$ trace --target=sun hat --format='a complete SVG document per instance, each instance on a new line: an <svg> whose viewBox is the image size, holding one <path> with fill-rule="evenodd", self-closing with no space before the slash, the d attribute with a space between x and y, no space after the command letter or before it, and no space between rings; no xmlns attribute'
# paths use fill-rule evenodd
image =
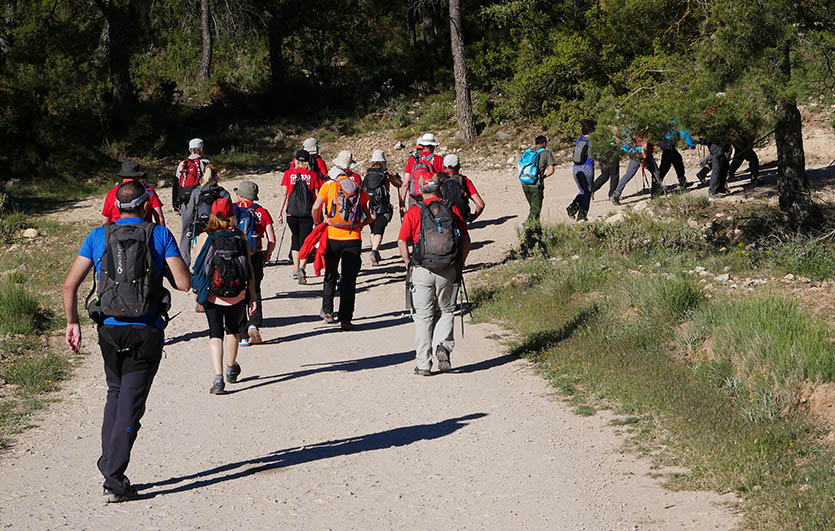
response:
<svg viewBox="0 0 835 531"><path fill-rule="evenodd" d="M204 142L202 139L198 138L194 138L189 141L189 149L200 149L204 147Z"/></svg>
<svg viewBox="0 0 835 531"><path fill-rule="evenodd" d="M309 162L310 158L310 154L307 150L303 149L297 151L294 158L299 161L305 162Z"/></svg>
<svg viewBox="0 0 835 531"><path fill-rule="evenodd" d="M341 169L335 166L334 166L329 169L328 174L329 179L334 180L336 180L342 175L346 173Z"/></svg>
<svg viewBox="0 0 835 531"><path fill-rule="evenodd" d="M259 189L257 184L251 181L242 181L238 187L234 188L234 192L238 195L252 201L258 200L258 195Z"/></svg>
<svg viewBox="0 0 835 531"><path fill-rule="evenodd" d="M345 194L349 196L353 195L357 192L358 188L357 184L351 179L344 179L339 182L340 186Z"/></svg>
<svg viewBox="0 0 835 531"><path fill-rule="evenodd" d="M439 175L435 175L431 181L426 181L422 183L420 188L423 193L437 193L440 189L440 180L438 176Z"/></svg>
<svg viewBox="0 0 835 531"><path fill-rule="evenodd" d="M430 133L426 133L418 139L417 144L424 146L437 146L440 144L436 140L434 134Z"/></svg>
<svg viewBox="0 0 835 531"><path fill-rule="evenodd" d="M371 157L370 162L383 162L383 163L387 162L384 150L378 149L374 150Z"/></svg>
<svg viewBox="0 0 835 531"><path fill-rule="evenodd" d="M311 154L318 154L319 143L315 138L309 137L304 140L302 146L304 150Z"/></svg>
<svg viewBox="0 0 835 531"><path fill-rule="evenodd" d="M350 169L351 165L356 162L353 157L352 151L346 150L342 150L339 154L336 159L332 161L335 166L345 170Z"/></svg>
<svg viewBox="0 0 835 531"><path fill-rule="evenodd" d="M141 171L138 163L133 161L128 161L126 162L122 162L120 170L117 175L121 177L126 177L130 178L135 177L144 177L145 173Z"/></svg>
<svg viewBox="0 0 835 531"><path fill-rule="evenodd" d="M228 219L233 217L234 215L233 205L230 199L226 198L218 198L213 202L212 207L211 213L215 216L221 218Z"/></svg>
<svg viewBox="0 0 835 531"><path fill-rule="evenodd" d="M449 154L444 157L443 162L445 168L456 168L460 166L460 161L458 156L454 154Z"/></svg>

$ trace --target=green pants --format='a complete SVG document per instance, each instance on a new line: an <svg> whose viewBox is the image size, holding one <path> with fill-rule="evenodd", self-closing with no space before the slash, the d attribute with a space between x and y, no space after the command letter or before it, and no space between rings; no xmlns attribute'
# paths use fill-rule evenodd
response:
<svg viewBox="0 0 835 531"><path fill-rule="evenodd" d="M522 188L526 198L530 206L530 211L526 223L539 223L544 195L544 187L540 185L528 185L522 184Z"/></svg>

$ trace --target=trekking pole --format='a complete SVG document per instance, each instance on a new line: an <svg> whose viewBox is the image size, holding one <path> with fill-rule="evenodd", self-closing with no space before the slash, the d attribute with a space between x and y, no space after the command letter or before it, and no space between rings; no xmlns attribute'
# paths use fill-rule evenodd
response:
<svg viewBox="0 0 835 531"><path fill-rule="evenodd" d="M405 288L405 303L406 309L409 313L410 317L414 318L413 317L414 311L414 307L412 295L412 284L411 280L412 270L411 266L407 266Z"/></svg>
<svg viewBox="0 0 835 531"><path fill-rule="evenodd" d="M287 227L287 225L286 220L284 221L282 231L278 248L276 254L275 253L276 258L275 263L278 263L280 255L281 249L285 235Z"/></svg>

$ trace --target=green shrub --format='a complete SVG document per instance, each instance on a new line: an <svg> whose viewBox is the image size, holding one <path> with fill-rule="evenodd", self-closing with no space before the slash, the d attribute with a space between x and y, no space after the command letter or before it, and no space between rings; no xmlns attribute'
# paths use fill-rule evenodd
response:
<svg viewBox="0 0 835 531"><path fill-rule="evenodd" d="M54 390L58 382L66 378L69 373L69 364L66 358L56 355L50 355L23 357L15 361L2 373L3 379L10 383L21 386L24 390L30 393L39 393Z"/></svg>
<svg viewBox="0 0 835 531"><path fill-rule="evenodd" d="M778 247L772 251L773 262L780 272L806 276L820 280L830 278L832 274L832 266L835 255L829 246L824 244L801 239L798 239Z"/></svg>
<svg viewBox="0 0 835 531"><path fill-rule="evenodd" d="M0 243L8 243L14 240L19 232L31 226L31 217L21 212L12 212L4 214L0 211Z"/></svg>
<svg viewBox="0 0 835 531"><path fill-rule="evenodd" d="M40 307L37 299L31 295L22 282L22 274L11 274L0 280L0 334L21 334L34 333L43 329L46 324L45 312Z"/></svg>
<svg viewBox="0 0 835 531"><path fill-rule="evenodd" d="M631 298L638 312L655 323L663 323L674 324L681 320L698 307L703 302L703 294L696 283L692 278L681 275L669 278L665 276L637 280L630 286Z"/></svg>

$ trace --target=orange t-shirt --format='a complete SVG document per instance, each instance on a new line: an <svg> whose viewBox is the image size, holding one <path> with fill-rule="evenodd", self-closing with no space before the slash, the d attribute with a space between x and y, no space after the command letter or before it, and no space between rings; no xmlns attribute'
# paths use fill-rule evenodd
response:
<svg viewBox="0 0 835 531"><path fill-rule="evenodd" d="M361 240L362 225L357 222L357 226L351 230L339 227L332 226L328 226L328 238L335 240ZM326 212L330 211L338 195L338 181L329 181L322 185L318 193L318 197L324 198L324 205ZM363 190L360 197L360 207L361 209L369 204L369 196ZM327 222L327 218L323 221Z"/></svg>

